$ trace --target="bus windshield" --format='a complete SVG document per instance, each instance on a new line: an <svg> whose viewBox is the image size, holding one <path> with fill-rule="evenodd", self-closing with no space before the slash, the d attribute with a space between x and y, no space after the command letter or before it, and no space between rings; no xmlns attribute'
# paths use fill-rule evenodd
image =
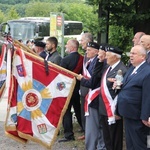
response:
<svg viewBox="0 0 150 150"><path fill-rule="evenodd" d="M34 24L31 22L15 22L13 21L8 23L10 27L11 36L15 39L19 40L20 39L24 41L28 41L26 40L31 39L35 36L35 24Z"/></svg>

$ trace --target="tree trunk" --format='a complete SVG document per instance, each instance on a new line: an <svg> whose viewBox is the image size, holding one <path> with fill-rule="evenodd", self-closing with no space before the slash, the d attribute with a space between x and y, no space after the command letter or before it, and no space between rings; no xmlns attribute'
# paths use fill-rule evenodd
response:
<svg viewBox="0 0 150 150"><path fill-rule="evenodd" d="M100 18L105 17L106 19L105 30L103 33L102 31L98 32L97 37L97 42L100 43L108 43L108 38L109 24L109 14L108 10L104 10L103 6L102 8L103 4L99 2L98 15L99 20Z"/></svg>
<svg viewBox="0 0 150 150"><path fill-rule="evenodd" d="M134 27L134 33L139 32L141 31L147 33L145 34L150 34L150 19L146 19L148 20L140 21L140 20L136 22L135 26ZM145 12L149 10L150 6L150 0L144 0L138 1L140 0L135 0L136 11L137 15L139 14L143 14ZM150 17L150 14L149 15Z"/></svg>

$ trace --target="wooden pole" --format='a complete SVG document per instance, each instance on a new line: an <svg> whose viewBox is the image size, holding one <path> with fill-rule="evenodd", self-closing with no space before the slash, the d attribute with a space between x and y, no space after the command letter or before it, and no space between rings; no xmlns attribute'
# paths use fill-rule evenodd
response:
<svg viewBox="0 0 150 150"><path fill-rule="evenodd" d="M71 75L75 76L76 77L79 75L69 70L55 64L49 61L48 60L48 64L51 66L56 67L56 68L66 72ZM31 53L28 51L24 51L24 53L30 56L31 56L36 59L42 62L44 62L44 59L38 55L36 55L32 53Z"/></svg>
<svg viewBox="0 0 150 150"><path fill-rule="evenodd" d="M24 50L33 54L37 56L40 56L38 54L33 51L25 45L21 43L17 40L14 40L13 44L14 42L14 46L15 44Z"/></svg>

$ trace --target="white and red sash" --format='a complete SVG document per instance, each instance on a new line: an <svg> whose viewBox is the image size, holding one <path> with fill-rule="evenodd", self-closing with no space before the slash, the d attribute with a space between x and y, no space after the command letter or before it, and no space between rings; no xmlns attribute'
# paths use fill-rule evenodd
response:
<svg viewBox="0 0 150 150"><path fill-rule="evenodd" d="M6 53L6 45L4 43L2 46L0 58L0 70L2 68L5 57Z"/></svg>
<svg viewBox="0 0 150 150"><path fill-rule="evenodd" d="M102 80L101 87L101 95L106 108L106 110L108 117L108 124L110 125L115 123L116 121L115 122L115 117L114 113L116 108L117 99L118 95L114 98L114 101L112 98L109 91L107 86L106 83L106 79L107 81L106 77L107 73L109 69L110 68L108 68L105 73Z"/></svg>
<svg viewBox="0 0 150 150"><path fill-rule="evenodd" d="M100 91L100 88L100 87L93 90L90 89L88 93L85 98L84 111L85 109L85 116L89 116L88 105L99 95Z"/></svg>
<svg viewBox="0 0 150 150"><path fill-rule="evenodd" d="M89 66L90 61L87 61L85 64L83 61L83 74L84 78L89 79L91 78L91 76L87 68L88 64Z"/></svg>

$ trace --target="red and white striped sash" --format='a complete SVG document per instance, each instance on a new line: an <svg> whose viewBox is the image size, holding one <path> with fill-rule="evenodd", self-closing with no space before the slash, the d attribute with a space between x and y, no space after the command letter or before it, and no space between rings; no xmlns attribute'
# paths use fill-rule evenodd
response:
<svg viewBox="0 0 150 150"><path fill-rule="evenodd" d="M99 95L100 91L100 88L100 87L93 90L90 89L88 93L85 98L84 111L85 109L85 116L89 116L88 105Z"/></svg>
<svg viewBox="0 0 150 150"><path fill-rule="evenodd" d="M90 62L91 61L87 61L85 64L83 61L83 74L84 78L89 79L91 78L91 76L87 68L87 67Z"/></svg>
<svg viewBox="0 0 150 150"><path fill-rule="evenodd" d="M117 98L118 96L115 97L114 100L112 98L109 91L107 86L106 83L106 79L107 81L106 77L107 73L109 69L110 68L108 68L105 73L102 80L101 87L101 95L106 108L106 110L108 117L108 124L110 125L115 123L116 121L115 122L115 117L114 113L116 108Z"/></svg>

